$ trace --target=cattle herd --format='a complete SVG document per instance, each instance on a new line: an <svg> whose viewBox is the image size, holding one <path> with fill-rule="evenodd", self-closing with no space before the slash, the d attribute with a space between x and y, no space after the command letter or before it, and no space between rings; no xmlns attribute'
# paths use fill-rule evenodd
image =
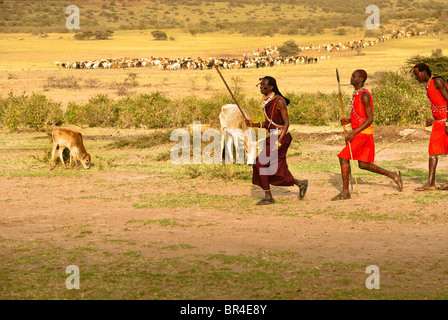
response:
<svg viewBox="0 0 448 320"><path fill-rule="evenodd" d="M241 58L188 58L184 57L180 58L164 58L160 57L140 58L135 58L127 57L115 59L104 59L83 61L67 62L55 61L56 67L68 69L98 69L148 67L157 67L162 70L178 70L187 69L204 70L213 68L216 65L225 69L250 68L271 67L281 65L292 65L317 63L320 61L331 59L329 53L356 50L373 46L391 39L408 38L415 36L427 35L426 31L418 32L394 31L393 32L384 34L376 39L370 40L362 40L339 43L319 45L299 46L300 55L284 57L279 56L277 47L270 46L245 55ZM313 56L307 54L307 52L314 52Z"/></svg>

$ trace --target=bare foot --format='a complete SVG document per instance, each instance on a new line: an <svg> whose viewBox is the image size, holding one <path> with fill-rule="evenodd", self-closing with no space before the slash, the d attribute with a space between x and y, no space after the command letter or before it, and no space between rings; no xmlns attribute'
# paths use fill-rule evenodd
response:
<svg viewBox="0 0 448 320"><path fill-rule="evenodd" d="M263 199L257 203L255 204L258 205L264 205L275 204L275 200L272 198L265 198Z"/></svg>
<svg viewBox="0 0 448 320"><path fill-rule="evenodd" d="M434 190L436 187L434 185L430 185L427 183L421 187L415 189L415 191L421 191L430 190Z"/></svg>
<svg viewBox="0 0 448 320"><path fill-rule="evenodd" d="M307 191L308 185L308 180L304 180L300 181L296 179L295 178L295 183L299 188L299 197L298 195L299 200L302 200L305 196Z"/></svg>
<svg viewBox="0 0 448 320"><path fill-rule="evenodd" d="M403 189L403 183L401 173L402 172L398 171L396 173L396 179L394 179L394 180L397 185L399 189L399 191L402 191Z"/></svg>
<svg viewBox="0 0 448 320"><path fill-rule="evenodd" d="M332 198L331 201L346 200L351 198L351 197L350 193L345 193L341 192L341 193Z"/></svg>
<svg viewBox="0 0 448 320"><path fill-rule="evenodd" d="M437 189L440 190L448 190L448 184L444 184L440 185Z"/></svg>

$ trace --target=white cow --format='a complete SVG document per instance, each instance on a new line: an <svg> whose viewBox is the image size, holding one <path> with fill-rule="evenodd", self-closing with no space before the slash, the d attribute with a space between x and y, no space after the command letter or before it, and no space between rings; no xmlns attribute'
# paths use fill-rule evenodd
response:
<svg viewBox="0 0 448 320"><path fill-rule="evenodd" d="M240 164L244 163L245 154L247 159L247 164L254 164L255 162L257 150L257 141L255 132L252 128L248 128L245 122L245 120L241 112L236 104L228 104L223 106L219 115L222 136L221 143L221 153L226 159L226 163L233 163L234 159L233 155L234 145L236 152L236 163ZM244 114L248 119L248 115L247 111L243 109Z"/></svg>

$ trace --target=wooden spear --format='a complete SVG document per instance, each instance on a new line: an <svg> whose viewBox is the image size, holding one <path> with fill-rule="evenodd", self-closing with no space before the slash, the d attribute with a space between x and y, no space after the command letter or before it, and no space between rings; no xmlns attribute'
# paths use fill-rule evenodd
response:
<svg viewBox="0 0 448 320"><path fill-rule="evenodd" d="M392 143L376 152L375 154L377 154L382 151L388 148L404 139L418 131L423 130L425 129L421 128L420 129L416 129L403 137Z"/></svg>
<svg viewBox="0 0 448 320"><path fill-rule="evenodd" d="M215 63L215 67L217 71L224 83L233 99L235 103L239 109L246 121L247 120L248 120L242 109L239 105L236 99L231 90L227 84L219 69L217 65Z"/></svg>

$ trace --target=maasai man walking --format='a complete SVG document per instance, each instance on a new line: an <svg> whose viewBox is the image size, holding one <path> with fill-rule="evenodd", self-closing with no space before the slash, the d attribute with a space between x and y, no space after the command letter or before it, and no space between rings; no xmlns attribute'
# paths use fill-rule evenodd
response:
<svg viewBox="0 0 448 320"><path fill-rule="evenodd" d="M373 101L370 92L363 87L367 78L367 73L363 70L355 70L351 77L351 84L355 90L352 97L351 119L341 118L341 124L346 125L351 124L352 130L346 137L347 146L338 154L340 163L343 185L342 192L331 199L333 201L350 199L351 197L349 190L349 181L351 169L350 164L351 157L353 156L353 160L358 160L359 168L365 170L383 175L389 177L397 184L400 191L404 188L400 171L394 173L381 168L374 164L375 146L373 136L374 131L373 126Z"/></svg>
<svg viewBox="0 0 448 320"><path fill-rule="evenodd" d="M413 67L413 72L417 80L421 83L426 83L427 95L431 103L431 109L433 117L427 121L426 126L433 126L429 144L429 171L428 182L421 187L414 189L417 191L431 190L436 188L435 181L435 174L439 156L448 154L448 128L446 127L448 98L448 86L444 80L444 79L431 73L429 66L423 63L419 63ZM448 190L448 184L444 184L437 189Z"/></svg>
<svg viewBox="0 0 448 320"><path fill-rule="evenodd" d="M264 128L270 132L270 136L265 141L264 147L253 166L253 176L252 183L262 188L265 192L265 198L258 202L257 205L261 205L274 204L275 202L270 189L270 185L281 186L290 186L297 185L299 188L299 199L302 200L305 196L308 186L308 180L299 180L295 179L289 170L286 160L286 155L292 140L291 135L288 131L289 125L289 118L287 106L290 102L287 98L283 97L277 86L276 80L273 77L267 76L260 79L260 92L264 95L261 105L266 119L264 122L254 123L250 120L246 120L247 126L252 127ZM263 170L273 166L277 166L277 171L270 174L265 174ZM271 139L273 135L279 136L277 143L271 143ZM265 158L269 159L266 164L260 158L261 154ZM271 153L275 154L276 151L279 155L271 157Z"/></svg>

